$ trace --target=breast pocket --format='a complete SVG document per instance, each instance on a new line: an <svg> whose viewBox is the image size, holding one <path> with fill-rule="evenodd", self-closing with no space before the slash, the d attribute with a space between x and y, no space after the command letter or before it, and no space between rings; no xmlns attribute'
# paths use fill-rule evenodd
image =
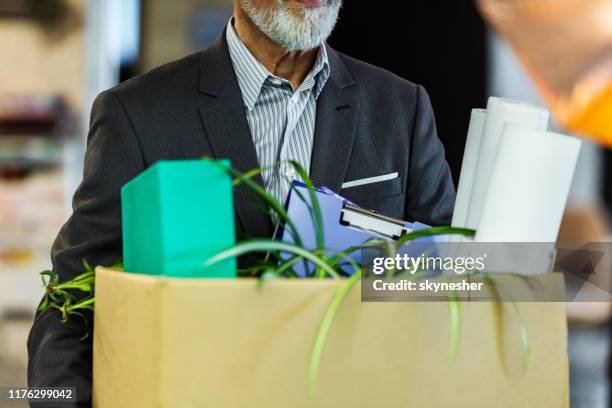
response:
<svg viewBox="0 0 612 408"><path fill-rule="evenodd" d="M404 186L402 177L398 176L392 179L361 184L357 181L356 185L352 182L344 183L341 191L341 195L350 200L366 208L377 210L381 206L376 203L382 203L386 200L403 195Z"/></svg>

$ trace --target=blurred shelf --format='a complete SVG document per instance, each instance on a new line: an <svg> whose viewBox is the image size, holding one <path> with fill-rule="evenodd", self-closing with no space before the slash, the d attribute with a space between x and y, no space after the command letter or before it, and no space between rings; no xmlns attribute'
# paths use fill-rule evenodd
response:
<svg viewBox="0 0 612 408"><path fill-rule="evenodd" d="M55 95L41 95L25 96L5 96L0 99L0 139L6 135L15 136L13 135L38 136L43 133L49 137L60 137L62 132L58 132L59 127L67 122L69 117L69 111L65 103L63 98Z"/></svg>
<svg viewBox="0 0 612 408"><path fill-rule="evenodd" d="M38 170L45 169L54 168L61 165L61 159L57 158L53 158L49 159L45 158L34 158L22 157L4 158L0 157L0 170Z"/></svg>
<svg viewBox="0 0 612 408"><path fill-rule="evenodd" d="M0 137L0 174L27 173L31 171L49 169L61 166L62 162L62 146L61 141L44 136L32 137L23 137L12 134Z"/></svg>

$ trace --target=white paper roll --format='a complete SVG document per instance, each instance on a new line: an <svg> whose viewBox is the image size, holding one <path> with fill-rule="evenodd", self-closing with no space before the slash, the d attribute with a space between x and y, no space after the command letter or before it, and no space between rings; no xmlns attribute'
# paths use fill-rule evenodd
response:
<svg viewBox="0 0 612 408"><path fill-rule="evenodd" d="M489 188L485 198L481 221L475 239L479 242L539 242L552 243L556 241L582 141L575 138L556 133L532 130L509 124L504 127L497 157L491 173Z"/></svg>
<svg viewBox="0 0 612 408"><path fill-rule="evenodd" d="M486 109L473 109L471 113L471 117L466 141L459 182L453 215L452 224L453 227L466 227L469 205L475 173L486 117Z"/></svg>
<svg viewBox="0 0 612 408"><path fill-rule="evenodd" d="M549 113L546 109L526 103L501 98L491 97L487 105L487 115L483 131L471 193L467 219L465 227L478 229L482 215L484 201L489 187L490 179L498 149L501 136L505 124L509 123L536 130L546 130L548 126Z"/></svg>

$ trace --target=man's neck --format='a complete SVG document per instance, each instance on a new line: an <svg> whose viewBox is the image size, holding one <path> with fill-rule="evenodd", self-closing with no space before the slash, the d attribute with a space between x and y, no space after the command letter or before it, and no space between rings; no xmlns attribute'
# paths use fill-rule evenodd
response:
<svg viewBox="0 0 612 408"><path fill-rule="evenodd" d="M235 7L234 12L234 28L239 38L249 50L272 74L290 81L294 90L298 89L314 65L318 50L314 49L306 51L288 52L272 40L258 28L253 23L240 7Z"/></svg>

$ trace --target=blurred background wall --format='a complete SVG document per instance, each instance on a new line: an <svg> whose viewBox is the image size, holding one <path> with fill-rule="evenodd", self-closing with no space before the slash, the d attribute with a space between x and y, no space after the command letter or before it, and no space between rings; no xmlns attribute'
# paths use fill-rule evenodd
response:
<svg viewBox="0 0 612 408"><path fill-rule="evenodd" d="M132 76L206 47L218 36L231 15L231 0L0 0L0 254L0 346L0 386L25 385L25 341L34 310L42 292L37 272L49 267L49 250L55 235L70 211L70 198L81 177L84 148L91 104L98 93ZM532 85L507 44L487 29L471 1L413 0L400 9L392 3L376 4L347 0L330 44L344 53L388 69L405 78L424 85L429 92L437 118L439 134L446 148L447 156L456 182L460 171L470 111L473 107L485 107L488 96L504 96L540 103ZM611 153L589 143L582 153L560 239L568 241L589 241L610 240L609 217L612 190ZM572 398L574 407L604 407L607 399L608 383L604 373L609 339L604 324L608 314L598 309L582 309L572 313L570 347L572 366Z"/></svg>
<svg viewBox="0 0 612 408"><path fill-rule="evenodd" d="M79 111L83 108L82 86L84 79L83 61L84 57L84 20L85 6L81 0L66 0L65 2L51 5L55 10L34 7L30 12L25 8L21 11L14 7L15 11L11 13L5 11L0 17L0 48L2 52L2 64L0 64L0 95L5 96L10 94L21 95L26 94L61 93L72 110ZM2 1L0 7L7 7L2 4L14 2ZM71 61L80 63L67 63Z"/></svg>
<svg viewBox="0 0 612 408"><path fill-rule="evenodd" d="M65 167L64 146L75 140L81 143L83 134L77 124L84 110L83 84L85 80L84 61L85 4L79 0L69 0L62 2L52 2L0 1L0 339L0 384L25 384L25 337L42 288L36 272L49 267L49 248L65 216Z"/></svg>

